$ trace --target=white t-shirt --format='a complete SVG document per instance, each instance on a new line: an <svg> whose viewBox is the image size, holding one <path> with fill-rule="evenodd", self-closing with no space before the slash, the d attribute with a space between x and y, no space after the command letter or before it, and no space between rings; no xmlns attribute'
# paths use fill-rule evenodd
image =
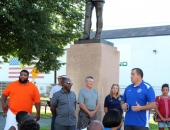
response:
<svg viewBox="0 0 170 130"><path fill-rule="evenodd" d="M58 85L54 86L53 86L50 92L49 98L52 98L54 93L60 90L61 90L62 86Z"/></svg>

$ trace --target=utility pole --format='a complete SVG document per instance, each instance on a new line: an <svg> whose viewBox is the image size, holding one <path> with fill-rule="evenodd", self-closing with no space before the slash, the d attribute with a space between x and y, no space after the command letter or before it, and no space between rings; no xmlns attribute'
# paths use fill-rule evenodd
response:
<svg viewBox="0 0 170 130"><path fill-rule="evenodd" d="M54 85L58 84L57 83L57 79L56 81L57 77L57 72L58 71L54 70Z"/></svg>

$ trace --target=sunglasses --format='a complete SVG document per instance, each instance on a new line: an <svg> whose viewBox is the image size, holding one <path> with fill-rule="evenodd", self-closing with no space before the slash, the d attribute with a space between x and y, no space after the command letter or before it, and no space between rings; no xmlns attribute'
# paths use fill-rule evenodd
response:
<svg viewBox="0 0 170 130"><path fill-rule="evenodd" d="M69 85L73 85L73 83L69 82L63 82Z"/></svg>

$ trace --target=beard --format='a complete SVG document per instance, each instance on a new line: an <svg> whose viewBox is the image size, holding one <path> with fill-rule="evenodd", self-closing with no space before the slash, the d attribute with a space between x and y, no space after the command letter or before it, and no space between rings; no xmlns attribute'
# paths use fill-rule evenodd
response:
<svg viewBox="0 0 170 130"><path fill-rule="evenodd" d="M21 80L20 76L19 78L19 82L24 84L25 83L28 81L28 78L24 80Z"/></svg>
<svg viewBox="0 0 170 130"><path fill-rule="evenodd" d="M70 92L70 89L66 87L62 87L68 91L66 92Z"/></svg>

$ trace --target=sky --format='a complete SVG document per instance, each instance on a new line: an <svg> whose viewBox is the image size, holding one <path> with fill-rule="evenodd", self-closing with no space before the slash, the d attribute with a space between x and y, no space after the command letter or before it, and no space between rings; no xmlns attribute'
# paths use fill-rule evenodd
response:
<svg viewBox="0 0 170 130"><path fill-rule="evenodd" d="M170 0L106 0L105 5L104 3L103 17L103 21L104 25L103 26L103 30L109 30L126 28L145 27L151 26L170 25ZM95 26L96 22L95 11L93 11L92 24L92 29L95 30L96 28Z"/></svg>

